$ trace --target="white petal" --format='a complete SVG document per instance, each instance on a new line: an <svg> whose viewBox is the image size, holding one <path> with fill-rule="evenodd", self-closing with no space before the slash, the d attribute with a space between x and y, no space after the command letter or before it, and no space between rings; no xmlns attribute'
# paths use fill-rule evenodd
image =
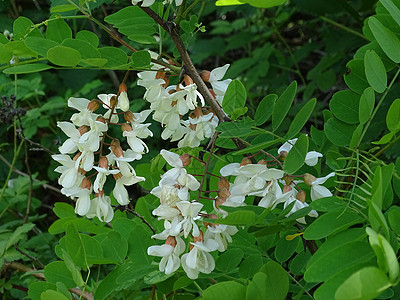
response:
<svg viewBox="0 0 400 300"><path fill-rule="evenodd" d="M308 152L305 159L305 163L309 166L315 166L318 162L318 158L324 156L320 153L315 151L311 151L309 152Z"/></svg>

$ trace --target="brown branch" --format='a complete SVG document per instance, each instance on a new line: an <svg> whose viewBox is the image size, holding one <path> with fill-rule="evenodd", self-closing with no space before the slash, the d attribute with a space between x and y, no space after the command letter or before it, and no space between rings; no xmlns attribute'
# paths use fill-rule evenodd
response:
<svg viewBox="0 0 400 300"><path fill-rule="evenodd" d="M31 272L42 271L39 273L32 273L29 275L31 275L40 280L41 280L45 281L46 279L43 273L43 270L35 270L28 267L20 263L16 262L8 262L10 263L5 263L4 266L5 268L9 268L22 272L26 273ZM94 300L93 294L92 293L88 293L85 291L83 291L78 288L73 288L68 290L70 291L70 292L88 300Z"/></svg>

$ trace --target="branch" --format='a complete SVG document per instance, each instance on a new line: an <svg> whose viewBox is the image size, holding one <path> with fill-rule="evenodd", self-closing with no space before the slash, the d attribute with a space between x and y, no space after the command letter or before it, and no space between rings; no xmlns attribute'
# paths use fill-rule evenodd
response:
<svg viewBox="0 0 400 300"><path fill-rule="evenodd" d="M39 271L39 270L35 270L28 267L20 263L16 262L11 262L9 263L5 263L4 266L5 268L9 268L22 272L26 273L31 272L35 272ZM70 292L88 300L94 300L93 294L92 293L88 293L79 289L80 288L73 288L68 290L70 291ZM46 281L44 280L46 280L42 270L40 270L42 272L38 273L33 273L29 274L40 280Z"/></svg>

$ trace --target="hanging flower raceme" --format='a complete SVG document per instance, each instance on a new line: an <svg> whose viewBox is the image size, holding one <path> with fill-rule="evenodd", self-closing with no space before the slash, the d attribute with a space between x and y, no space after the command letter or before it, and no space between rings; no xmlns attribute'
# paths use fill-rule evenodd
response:
<svg viewBox="0 0 400 300"><path fill-rule="evenodd" d="M121 83L118 95L112 94L99 94L97 100L90 101L83 98L69 98L68 106L79 111L71 116L71 122L58 122L57 126L69 137L59 148L60 153L52 156L54 160L60 162L62 166L57 167L55 171L61 173L59 184L63 186L62 193L69 197L77 198L75 210L77 214L91 218L95 217L104 222L110 222L114 213L111 204L111 198L104 194L103 186L110 179L115 181L113 192L114 197L120 205L128 205L129 197L126 187L146 179L137 175L130 162L141 159L143 154L148 152L148 148L143 139L153 135L149 129L150 123L143 124L151 110L135 113L129 111L129 102L126 85ZM124 151L121 146L119 139L111 137L108 133L111 126L120 126L123 130L123 136L127 138L127 142L131 149ZM102 106L107 111L103 114L94 113ZM120 123L119 114L124 114L124 122ZM76 153L72 160L69 155ZM111 139L110 143L106 143L107 139ZM108 144L111 147L103 147Z"/></svg>

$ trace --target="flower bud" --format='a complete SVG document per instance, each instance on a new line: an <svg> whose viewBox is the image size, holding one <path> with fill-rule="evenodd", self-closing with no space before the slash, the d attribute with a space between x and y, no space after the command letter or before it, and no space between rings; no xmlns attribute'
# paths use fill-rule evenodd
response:
<svg viewBox="0 0 400 300"><path fill-rule="evenodd" d="M90 190L92 184L90 179L86 177L84 178L83 179L81 185L81 189L88 189Z"/></svg>
<svg viewBox="0 0 400 300"><path fill-rule="evenodd" d="M96 100L91 100L88 105L87 108L88 110L93 112L96 111L99 107L99 102Z"/></svg>
<svg viewBox="0 0 400 300"><path fill-rule="evenodd" d="M121 83L119 86L119 93L125 92L126 94L127 90L127 87L125 83Z"/></svg>
<svg viewBox="0 0 400 300"><path fill-rule="evenodd" d="M173 247L175 247L177 244L176 240L174 236L168 236L166 240L165 244L169 245Z"/></svg>
<svg viewBox="0 0 400 300"><path fill-rule="evenodd" d="M187 86L193 84L193 80L189 75L185 74L184 76L184 80L185 86Z"/></svg>
<svg viewBox="0 0 400 300"><path fill-rule="evenodd" d="M136 118L135 118L134 114L131 111L127 110L129 111L125 111L124 115L124 119L128 122L130 123L134 122Z"/></svg>
<svg viewBox="0 0 400 300"><path fill-rule="evenodd" d="M110 106L111 108L115 108L117 106L118 100L116 96L115 95L111 97L110 102Z"/></svg>
<svg viewBox="0 0 400 300"><path fill-rule="evenodd" d="M217 184L219 189L220 189L224 188L229 189L230 184L229 183L228 179L224 177L223 177L219 179Z"/></svg>
<svg viewBox="0 0 400 300"><path fill-rule="evenodd" d="M220 205L223 205L226 201L227 200L219 197L217 197L214 203L215 203L215 207L218 209Z"/></svg>
<svg viewBox="0 0 400 300"><path fill-rule="evenodd" d="M96 119L97 122L101 122L105 124L106 124L106 119L104 117L100 116L99 115Z"/></svg>
<svg viewBox="0 0 400 300"><path fill-rule="evenodd" d="M101 156L99 159L99 167L102 168L108 169L108 160L105 156Z"/></svg>
<svg viewBox="0 0 400 300"><path fill-rule="evenodd" d="M211 72L207 70L203 70L200 74L202 79L206 82L209 82L210 77L211 73Z"/></svg>
<svg viewBox="0 0 400 300"><path fill-rule="evenodd" d="M251 160L247 157L246 157L244 158L243 158L240 164L240 166L242 166L246 165L251 164Z"/></svg>
<svg viewBox="0 0 400 300"><path fill-rule="evenodd" d="M219 189L218 190L217 192L218 198L226 200L231 194L228 188L224 187L223 187Z"/></svg>
<svg viewBox="0 0 400 300"><path fill-rule="evenodd" d="M285 175L283 178L286 184L286 185L290 185L292 182L292 178L290 177L291 176Z"/></svg>
<svg viewBox="0 0 400 300"><path fill-rule="evenodd" d="M286 193L292 190L292 187L288 185L285 185L283 188L282 192L285 193Z"/></svg>
<svg viewBox="0 0 400 300"><path fill-rule="evenodd" d="M288 152L286 151L281 151L279 154L279 158L283 161L284 161L288 154Z"/></svg>
<svg viewBox="0 0 400 300"><path fill-rule="evenodd" d="M125 123L121 125L121 129L124 133L124 131L128 131L129 132L133 130L131 126L132 125L127 124L129 123Z"/></svg>
<svg viewBox="0 0 400 300"><path fill-rule="evenodd" d="M257 163L257 164L262 165L268 166L266 165L268 165L266 160L262 159L263 160L259 160Z"/></svg>
<svg viewBox="0 0 400 300"><path fill-rule="evenodd" d="M83 125L79 127L78 130L81 136L87 132L89 131L89 127L85 125Z"/></svg>
<svg viewBox="0 0 400 300"><path fill-rule="evenodd" d="M296 199L302 202L303 203L305 203L306 195L306 193L302 190L301 190L297 193L296 198Z"/></svg>
<svg viewBox="0 0 400 300"><path fill-rule="evenodd" d="M201 118L199 117L203 116L202 108L200 107L196 107L192 113L190 115L191 118Z"/></svg>
<svg viewBox="0 0 400 300"><path fill-rule="evenodd" d="M184 167L188 166L191 162L191 156L187 153L184 154L179 157L183 164L183 168Z"/></svg>
<svg viewBox="0 0 400 300"><path fill-rule="evenodd" d="M316 177L308 173L305 173L303 177L303 179L306 185L311 186L312 186L312 183L316 181Z"/></svg>
<svg viewBox="0 0 400 300"><path fill-rule="evenodd" d="M117 139L113 139L110 146L111 150L115 156L119 157L123 157L123 151L121 146L120 145L120 141Z"/></svg>

